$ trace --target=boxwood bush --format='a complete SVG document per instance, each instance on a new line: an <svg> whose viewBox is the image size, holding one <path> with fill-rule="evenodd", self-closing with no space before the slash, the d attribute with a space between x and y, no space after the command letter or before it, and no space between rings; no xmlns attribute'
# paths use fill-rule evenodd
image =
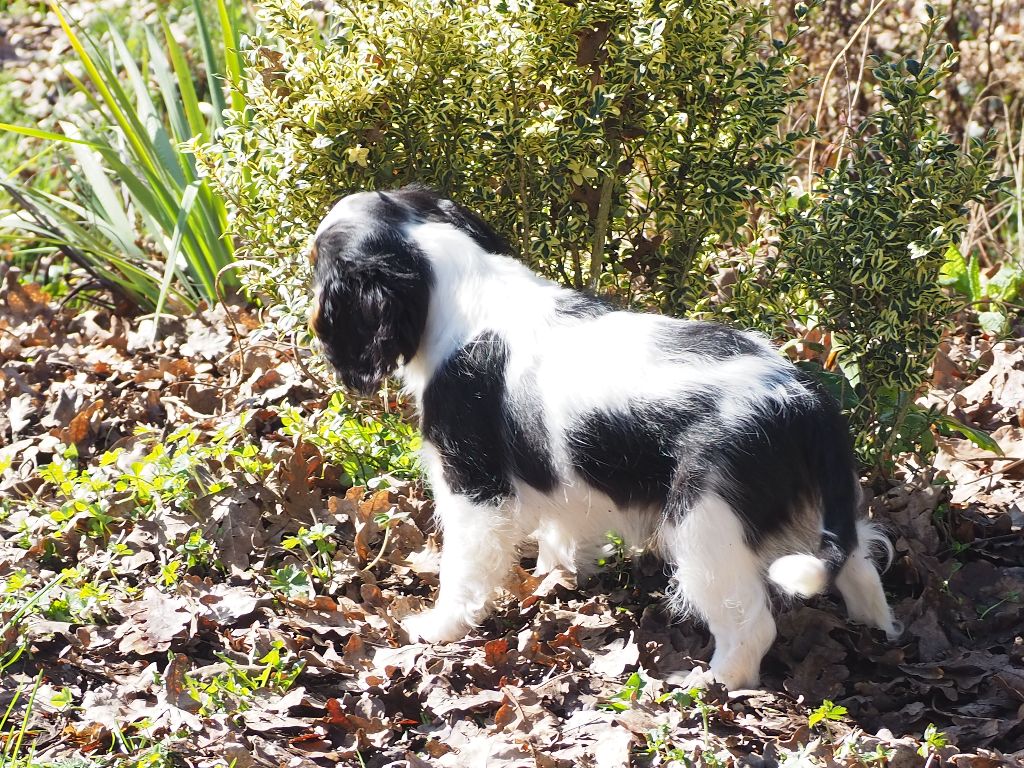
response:
<svg viewBox="0 0 1024 768"><path fill-rule="evenodd" d="M973 141L964 149L939 128L932 108L956 62L952 47L934 42L943 20L933 16L925 26L925 44L920 56L876 60L872 75L884 105L856 127L844 157L823 175L813 193L789 208L780 221L780 267L774 268L772 292L806 300L790 311L811 316L833 334L833 353L863 460L868 463L886 463L894 448L902 452L928 440L929 423L912 403L926 380L940 341L961 302L941 289L940 273L965 226L968 204L985 199L997 186L989 161L995 147L989 142Z"/></svg>
<svg viewBox="0 0 1024 768"><path fill-rule="evenodd" d="M349 191L427 182L479 212L497 227L531 266L570 285L613 295L620 304L654 307L678 314L714 314L774 335L815 324L833 332L840 371L818 373L843 385L865 461L889 454L921 386L952 306L937 285L943 253L958 236L966 204L983 196L989 185L984 144L963 151L938 129L930 108L954 61L932 41L939 22L931 19L924 56L878 63L868 87L881 88L885 107L854 128L842 159L807 191L792 195L783 184L796 165L796 150L814 129L794 130L787 116L804 96L803 74L794 54L799 25L789 24L773 39L769 5L739 0L662 1L568 0L386 0L359 3L341 0L327 18L300 0L260 0L260 35L248 41L241 88L246 110L229 111L216 139L196 149L199 160L228 201L229 216L247 264L246 285L266 296L277 331L304 335L310 276L306 254L314 227L335 200ZM810 10L799 3L795 18L803 25Z"/></svg>
<svg viewBox="0 0 1024 768"><path fill-rule="evenodd" d="M388 188L416 180L429 183L485 215L535 268L566 282L682 311L710 292L713 254L732 241L782 177L801 133L783 130L786 108L804 95L793 52L797 26L788 26L782 39L771 39L767 5L728 0L646 2L527 0L341 2L326 21L299 0L264 0L259 4L263 33L249 45L244 92L247 110L229 115L227 128L199 154L227 198L245 252L263 265L249 274L252 284L275 294L279 322L294 327L304 315L307 265L302 255L317 221L341 194L356 189Z"/></svg>

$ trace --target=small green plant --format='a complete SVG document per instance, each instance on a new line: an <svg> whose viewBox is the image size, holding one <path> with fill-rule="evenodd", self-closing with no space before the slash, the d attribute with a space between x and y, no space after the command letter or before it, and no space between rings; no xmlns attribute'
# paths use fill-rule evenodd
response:
<svg viewBox="0 0 1024 768"><path fill-rule="evenodd" d="M634 703L638 700L646 686L646 682L638 672L634 672L629 677L621 689L599 705L601 709L620 712L630 709Z"/></svg>
<svg viewBox="0 0 1024 768"><path fill-rule="evenodd" d="M68 578L68 572L59 573L43 586L36 588L34 579L24 570L18 570L8 575L0 587L0 611L11 616L0 627L0 641L4 642L0 655L0 674L17 662L26 650L28 646L22 631L22 623L28 615L43 611L45 606L44 598Z"/></svg>
<svg viewBox="0 0 1024 768"><path fill-rule="evenodd" d="M969 307L976 311L978 324L986 332L997 337L1005 336L1010 329L1009 319L1011 304L1017 301L1024 289L1024 266L1005 262L990 278L982 274L977 254L972 253L966 260L958 247L953 246L947 251L946 260L941 270L940 279L941 284L951 288L967 301Z"/></svg>
<svg viewBox="0 0 1024 768"><path fill-rule="evenodd" d="M130 751L133 756L128 765L132 768L177 768L180 759L167 744L159 743L142 746L137 743L133 743ZM134 742L139 742L136 738Z"/></svg>
<svg viewBox="0 0 1024 768"><path fill-rule="evenodd" d="M333 570L333 556L337 548L332 539L336 530L335 526L322 523L317 523L308 528L303 526L294 536L285 537L282 542L283 549L290 550L297 548L302 552L313 571L313 575L322 581L330 580Z"/></svg>
<svg viewBox="0 0 1024 768"><path fill-rule="evenodd" d="M373 519L375 523L384 533L380 548L376 556L365 566L364 570L371 570L383 557L386 552L391 532L398 524L408 519L408 513L395 507L376 514Z"/></svg>
<svg viewBox="0 0 1024 768"><path fill-rule="evenodd" d="M112 598L109 586L94 579L81 568L68 568L61 573L65 577L60 592L51 598L43 613L48 619L60 621L83 623L100 623L106 611L106 606Z"/></svg>
<svg viewBox="0 0 1024 768"><path fill-rule="evenodd" d="M254 698L261 693L281 695L290 689L303 669L304 663L293 658L291 653L286 650L282 641L274 641L271 650L254 665L243 666L223 655L218 656L226 667L226 671L214 675L207 680L198 680L189 674L185 675L186 690L200 705L198 715L203 716L221 712L236 713L251 708Z"/></svg>
<svg viewBox="0 0 1024 768"><path fill-rule="evenodd" d="M858 764L870 767L874 765L881 766L887 765L895 753L894 749L886 748L883 743L879 742L870 747L866 747L863 743L863 732L856 730L845 736L835 751L835 757L840 760L848 760L853 759Z"/></svg>
<svg viewBox="0 0 1024 768"><path fill-rule="evenodd" d="M187 536L175 549L185 568L192 569L199 567L208 568L216 565L216 545L205 537L201 529L195 528L189 532Z"/></svg>
<svg viewBox="0 0 1024 768"><path fill-rule="evenodd" d="M273 571L269 585L271 590L281 594L288 598L303 598L312 599L314 591L312 580L306 572L294 565L286 565Z"/></svg>
<svg viewBox="0 0 1024 768"><path fill-rule="evenodd" d="M820 723L839 722L848 714L847 708L836 704L830 700L826 699L821 705L810 713L808 717L808 726L812 728Z"/></svg>
<svg viewBox="0 0 1024 768"><path fill-rule="evenodd" d="M1000 606L1007 603L1019 603L1021 600L1021 593L1016 591L1011 591L999 600L986 608L977 607L978 613L978 618L982 620L991 612Z"/></svg>
<svg viewBox="0 0 1024 768"><path fill-rule="evenodd" d="M341 468L343 473L342 482L347 485L373 485L381 475L388 474L397 479L413 479L421 473L416 452L420 439L416 430L395 413L363 410L347 399L343 393L336 392L322 409L306 417L299 409L288 407L281 408L282 432L286 435L299 438L317 447L327 462Z"/></svg>
<svg viewBox="0 0 1024 768"><path fill-rule="evenodd" d="M713 743L710 728L711 718L715 711L715 706L706 700L704 691L698 687L685 690L676 690L665 693L655 700L659 703L671 702L676 705L685 717L700 719L702 741L699 756L695 754L696 750L688 751L673 745L670 728L665 724L647 733L647 754L658 757L666 761L677 761L685 766L696 765L705 765L714 768L723 768L729 763L719 756Z"/></svg>
<svg viewBox="0 0 1024 768"><path fill-rule="evenodd" d="M922 757L928 758L929 764L939 752L948 745L948 740L946 735L933 724L930 723L926 728L923 737L923 741L918 750L918 754Z"/></svg>
<svg viewBox="0 0 1024 768"><path fill-rule="evenodd" d="M623 586L628 585L633 576L631 567L632 557L636 552L632 551L620 535L612 531L608 531L605 535L605 543L602 549L602 553L597 561L598 567L604 572L612 576L616 584Z"/></svg>

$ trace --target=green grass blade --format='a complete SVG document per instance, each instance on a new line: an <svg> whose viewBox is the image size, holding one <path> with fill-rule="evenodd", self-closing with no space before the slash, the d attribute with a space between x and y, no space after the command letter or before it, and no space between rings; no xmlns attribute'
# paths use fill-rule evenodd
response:
<svg viewBox="0 0 1024 768"><path fill-rule="evenodd" d="M224 78L219 61L215 56L210 28L201 4L198 0L193 0L192 4L196 17L197 32L206 70L208 87L210 92L210 99L214 113L219 119L226 107L223 94L224 84Z"/></svg>
<svg viewBox="0 0 1024 768"><path fill-rule="evenodd" d="M245 109L245 101L240 89L244 69L244 65L240 51L241 44L240 39L237 0L232 0L231 6L224 0L217 0L218 14L221 27L222 46L225 54L225 71L230 87L231 108L236 112L243 113ZM220 125L220 116L218 116L218 125Z"/></svg>
<svg viewBox="0 0 1024 768"><path fill-rule="evenodd" d="M154 312L153 327L153 340L155 341L161 313L165 304L175 270L178 255L187 221L197 197L199 190L199 183L192 183L186 188L182 198L178 217L169 248L159 295Z"/></svg>
<svg viewBox="0 0 1024 768"><path fill-rule="evenodd" d="M120 246L129 251L134 248L135 232L121 199L110 182L102 165L97 160L97 155L93 149L72 144L71 149L101 209L101 212ZM78 129L69 123L61 122L61 127L68 136L75 137Z"/></svg>
<svg viewBox="0 0 1024 768"><path fill-rule="evenodd" d="M171 70L171 66L167 58L162 52L155 36L151 31L146 29L146 39L150 54L151 66L171 128L172 139L177 143L187 140L192 134L184 105L184 99L179 97L177 81Z"/></svg>
<svg viewBox="0 0 1024 768"><path fill-rule="evenodd" d="M4 131L18 134L33 138L56 142L61 142L81 144L93 147L96 143L79 138L71 138L65 135L51 132L40 129L14 125L5 123L0 123L0 131Z"/></svg>
<svg viewBox="0 0 1024 768"><path fill-rule="evenodd" d="M172 143L151 96L148 84L136 64L123 39L115 30L111 29L109 33L135 96L134 104L123 105L130 114L133 108L139 123L145 126L145 134L138 137L138 146L145 151L152 166L170 175L179 188L183 188L187 183L182 165L182 155Z"/></svg>
<svg viewBox="0 0 1024 768"><path fill-rule="evenodd" d="M126 113L124 106L130 106L130 101L120 86L119 81L110 68L101 62L99 66L85 46L81 38L77 35L55 0L51 0L49 4L102 101L107 107L109 114L115 121L132 148L138 160L151 163L151 155L140 142L140 137L146 134L142 125L130 110ZM88 88L82 91L88 93ZM103 72L99 71L102 65Z"/></svg>
<svg viewBox="0 0 1024 768"><path fill-rule="evenodd" d="M197 135L207 135L208 131L207 121L200 110L199 101L192 78L192 73L185 56L181 48L174 37L171 29L165 18L161 17L166 48L177 80L181 103L189 129L187 133L181 133L180 140Z"/></svg>

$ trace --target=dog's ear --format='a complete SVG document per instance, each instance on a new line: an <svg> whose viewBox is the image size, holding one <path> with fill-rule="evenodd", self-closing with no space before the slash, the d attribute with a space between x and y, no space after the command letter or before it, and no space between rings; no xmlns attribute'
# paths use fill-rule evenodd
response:
<svg viewBox="0 0 1024 768"><path fill-rule="evenodd" d="M337 371L346 387L363 396L370 396L378 389L384 378L396 369L400 360L409 360L415 355L425 326L432 280L428 262L412 244L395 233L376 233L353 244L343 233L333 233L329 230L318 238L315 271L316 291L310 319L312 328L322 344L327 358Z"/></svg>

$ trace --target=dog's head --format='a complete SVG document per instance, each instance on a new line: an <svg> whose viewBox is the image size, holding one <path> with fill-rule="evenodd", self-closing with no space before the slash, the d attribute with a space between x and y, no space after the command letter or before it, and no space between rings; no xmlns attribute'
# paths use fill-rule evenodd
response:
<svg viewBox="0 0 1024 768"><path fill-rule="evenodd" d="M370 396L400 363L414 358L426 325L431 292L435 281L429 258L419 239L423 236L419 224L444 223L489 253L507 253L507 245L484 222L464 208L419 185L388 192L360 192L345 197L334 206L317 229L312 250L315 295L311 313L311 327L321 341L328 359L348 389Z"/></svg>

